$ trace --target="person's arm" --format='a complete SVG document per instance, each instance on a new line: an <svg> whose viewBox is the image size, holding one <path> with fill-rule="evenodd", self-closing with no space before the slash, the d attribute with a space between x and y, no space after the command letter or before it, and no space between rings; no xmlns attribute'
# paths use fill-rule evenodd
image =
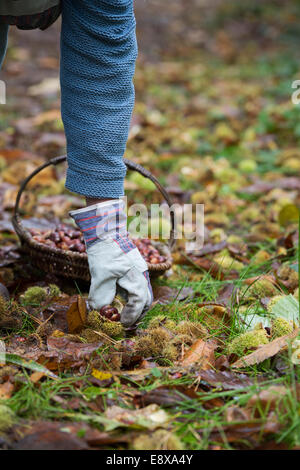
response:
<svg viewBox="0 0 300 470"><path fill-rule="evenodd" d="M93 198L117 198L123 195L123 184L126 171L123 159L134 101L134 87L132 82L137 54L133 0L75 0L64 0L62 16L61 51L61 70L62 114L67 140L68 168L66 186L71 191Z"/></svg>
<svg viewBox="0 0 300 470"><path fill-rule="evenodd" d="M86 244L91 277L89 301L91 307L97 309L112 302L118 286L128 293L128 301L121 314L121 321L125 327L134 324L149 307L152 301L152 292L146 263L127 234L127 218L122 200L126 167L123 160L134 102L133 78L137 53L133 0L63 0L61 50L61 72L62 114L67 141L68 168L66 186L69 190L84 195L87 200L88 207L70 213L82 231Z"/></svg>

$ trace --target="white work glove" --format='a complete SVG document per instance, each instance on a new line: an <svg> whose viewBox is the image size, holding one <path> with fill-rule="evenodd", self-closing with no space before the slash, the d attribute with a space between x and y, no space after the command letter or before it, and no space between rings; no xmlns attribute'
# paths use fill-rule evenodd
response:
<svg viewBox="0 0 300 470"><path fill-rule="evenodd" d="M121 313L121 323L126 327L132 326L144 315L151 305L153 298L147 264L134 244L128 237L127 228L127 218L124 208L124 200L111 200L71 212L70 214L83 234L86 245L91 279L91 283L89 295L89 304L92 308L97 310L106 305L111 304L116 294L118 286L127 292L127 302Z"/></svg>

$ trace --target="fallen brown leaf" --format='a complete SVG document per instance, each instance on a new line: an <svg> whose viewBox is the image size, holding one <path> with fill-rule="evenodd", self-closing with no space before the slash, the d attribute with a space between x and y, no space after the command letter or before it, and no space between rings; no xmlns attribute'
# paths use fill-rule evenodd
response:
<svg viewBox="0 0 300 470"><path fill-rule="evenodd" d="M175 301L179 301L184 300L189 297L193 297L194 293L193 289L189 287L185 287L181 289L177 289L166 286L154 286L153 291L154 298L154 302L162 305L166 305L171 303Z"/></svg>
<svg viewBox="0 0 300 470"><path fill-rule="evenodd" d="M294 338L298 335L300 329L298 328L291 333L276 339L269 343L260 347L256 350L249 354L241 358L231 365L235 368L240 368L249 366L254 364L258 364L269 358L274 356L279 352L287 348L289 341Z"/></svg>
<svg viewBox="0 0 300 470"><path fill-rule="evenodd" d="M202 339L198 339L184 355L183 359L179 362L183 366L188 366L195 363L199 363L199 367L203 370L209 369L213 367L215 363L214 351L216 348L216 342L212 341L205 341Z"/></svg>
<svg viewBox="0 0 300 470"><path fill-rule="evenodd" d="M190 398L198 398L198 394L194 390L194 389L182 386L172 387L163 386L152 390L144 392L138 393L134 396L134 404L140 407L144 407L148 405L153 403L161 406L168 407L176 406L177 404L181 403L185 396L187 400Z"/></svg>
<svg viewBox="0 0 300 470"><path fill-rule="evenodd" d="M65 430L66 428L61 423L59 427L52 424L43 423L43 428L26 436L18 442L12 447L16 450L88 450L89 448L88 444L82 439L77 436L72 434Z"/></svg>
<svg viewBox="0 0 300 470"><path fill-rule="evenodd" d="M258 420L244 421L236 423L228 423L228 425L222 428L222 432L218 429L214 429L210 435L210 440L218 442L224 442L224 435L226 435L226 441L232 443L240 443L251 440L252 445L257 445L264 439L265 435L272 434L276 434L280 429L280 424L277 419L275 415L271 413L267 420L264 423L262 420ZM204 432L201 429L200 433Z"/></svg>
<svg viewBox="0 0 300 470"><path fill-rule="evenodd" d="M261 276L257 276L245 279L245 284L250 285L251 285L257 281L266 280L264 281L269 281L277 287L279 288L279 287L274 276L270 275L259 275Z"/></svg>
<svg viewBox="0 0 300 470"><path fill-rule="evenodd" d="M235 301L236 293L236 289L234 284L232 283L228 283L230 284L226 284L219 292L218 295L217 302L224 305L229 306Z"/></svg>
<svg viewBox="0 0 300 470"><path fill-rule="evenodd" d="M204 370L205 371L200 371L199 375L201 376L201 380L207 383L213 387L217 387L226 390L239 390L249 386L253 385L253 381L248 377L244 374L239 374L226 371Z"/></svg>
<svg viewBox="0 0 300 470"><path fill-rule="evenodd" d="M67 312L67 321L70 334L71 333L78 333L83 328L86 321L86 307L85 300L79 296L78 296L76 301L72 304L71 305Z"/></svg>
<svg viewBox="0 0 300 470"><path fill-rule="evenodd" d="M30 377L31 382L35 384L36 383L40 381L45 375L44 373L40 372L33 372Z"/></svg>
<svg viewBox="0 0 300 470"><path fill-rule="evenodd" d="M23 350L22 357L26 359L32 360L47 367L48 370L52 371L72 369L77 369L87 364L94 356L94 352L101 346L102 342L91 343L85 344L72 341L67 337L57 337L49 336L47 342L48 350L45 351L35 347L32 348L27 351Z"/></svg>
<svg viewBox="0 0 300 470"><path fill-rule="evenodd" d="M212 243L208 243L201 249L195 253L195 256L199 257L210 254L216 253L222 250L227 247L227 243L226 241L222 241L222 242L214 244ZM189 253L189 251L186 252ZM191 252L194 253L194 252L195 251Z"/></svg>
<svg viewBox="0 0 300 470"><path fill-rule="evenodd" d="M201 269L207 272L209 272L212 277L217 279L222 280L224 279L225 275L220 265L214 261L206 258L189 257L186 256L187 261L188 261L194 266L199 269Z"/></svg>
<svg viewBox="0 0 300 470"><path fill-rule="evenodd" d="M272 182L264 181L258 181L254 184L250 186L243 188L242 192L250 194L265 193L275 188L287 189L291 190L296 188L296 190L300 188L300 179L296 177L285 177L276 180Z"/></svg>
<svg viewBox="0 0 300 470"><path fill-rule="evenodd" d="M120 443L130 442L135 433L111 433L102 432L84 423L37 421L17 427L15 433L17 442L12 447L16 449L29 449L33 450L46 449L52 450L67 449L74 450L79 449L85 449L89 446L94 447L98 447ZM78 438L78 432L81 432L82 437Z"/></svg>
<svg viewBox="0 0 300 470"><path fill-rule="evenodd" d="M9 381L4 382L6 383L0 384L0 400L4 400L10 398L14 390L14 384L13 384Z"/></svg>
<svg viewBox="0 0 300 470"><path fill-rule="evenodd" d="M113 424L114 429L116 427L124 427L143 428L153 430L157 428L166 426L166 425L169 420L169 415L162 409L157 405L152 403L144 408L139 409L135 410L129 410L115 405L108 408L107 409L104 414L105 418L111 423L104 425L105 431L107 427L109 430Z"/></svg>
<svg viewBox="0 0 300 470"><path fill-rule="evenodd" d="M89 357L92 353L98 349L102 343L99 339L99 342L91 343L86 344L72 341L66 337L61 337L57 338L53 337L49 337L47 341L48 349L57 351L64 356L68 355L75 360L76 359L80 359Z"/></svg>
<svg viewBox="0 0 300 470"><path fill-rule="evenodd" d="M225 417L227 422L234 422L249 421L251 417L249 410L246 410L238 406L234 405L228 407L225 412Z"/></svg>
<svg viewBox="0 0 300 470"><path fill-rule="evenodd" d="M266 389L262 390L257 394L251 396L247 404L247 408L251 409L258 408L260 415L262 410L273 411L277 406L278 404L289 391L287 387L278 384L276 385L271 385Z"/></svg>

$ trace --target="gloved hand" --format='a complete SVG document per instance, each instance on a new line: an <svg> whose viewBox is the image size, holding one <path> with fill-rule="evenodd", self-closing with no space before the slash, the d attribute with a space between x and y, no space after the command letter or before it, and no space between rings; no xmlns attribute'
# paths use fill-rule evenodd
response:
<svg viewBox="0 0 300 470"><path fill-rule="evenodd" d="M144 315L151 305L153 298L147 264L134 244L128 237L127 228L127 218L124 208L124 200L111 200L71 212L70 214L82 232L85 240L91 277L91 283L89 295L89 303L92 308L99 309L105 305L111 304L116 294L118 285L128 293L128 300L121 313L121 323L126 327L132 326L136 321Z"/></svg>

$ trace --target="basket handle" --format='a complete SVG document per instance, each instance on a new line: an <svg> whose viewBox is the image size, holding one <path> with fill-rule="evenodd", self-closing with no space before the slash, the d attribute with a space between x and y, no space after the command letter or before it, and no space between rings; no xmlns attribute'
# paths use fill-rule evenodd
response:
<svg viewBox="0 0 300 470"><path fill-rule="evenodd" d="M14 208L13 221L19 218L19 209L20 201L22 194L30 180L41 171L47 167L53 165L55 166L67 160L66 154L61 156L55 157L40 166L29 175L22 183L18 192ZM153 174L141 165L124 158L124 162L128 169L136 171L145 177L151 180L162 195L170 208L172 205L172 201L169 194ZM171 227L169 243L169 247L172 248L175 242L175 219L174 212L172 211L170 212L171 222Z"/></svg>

